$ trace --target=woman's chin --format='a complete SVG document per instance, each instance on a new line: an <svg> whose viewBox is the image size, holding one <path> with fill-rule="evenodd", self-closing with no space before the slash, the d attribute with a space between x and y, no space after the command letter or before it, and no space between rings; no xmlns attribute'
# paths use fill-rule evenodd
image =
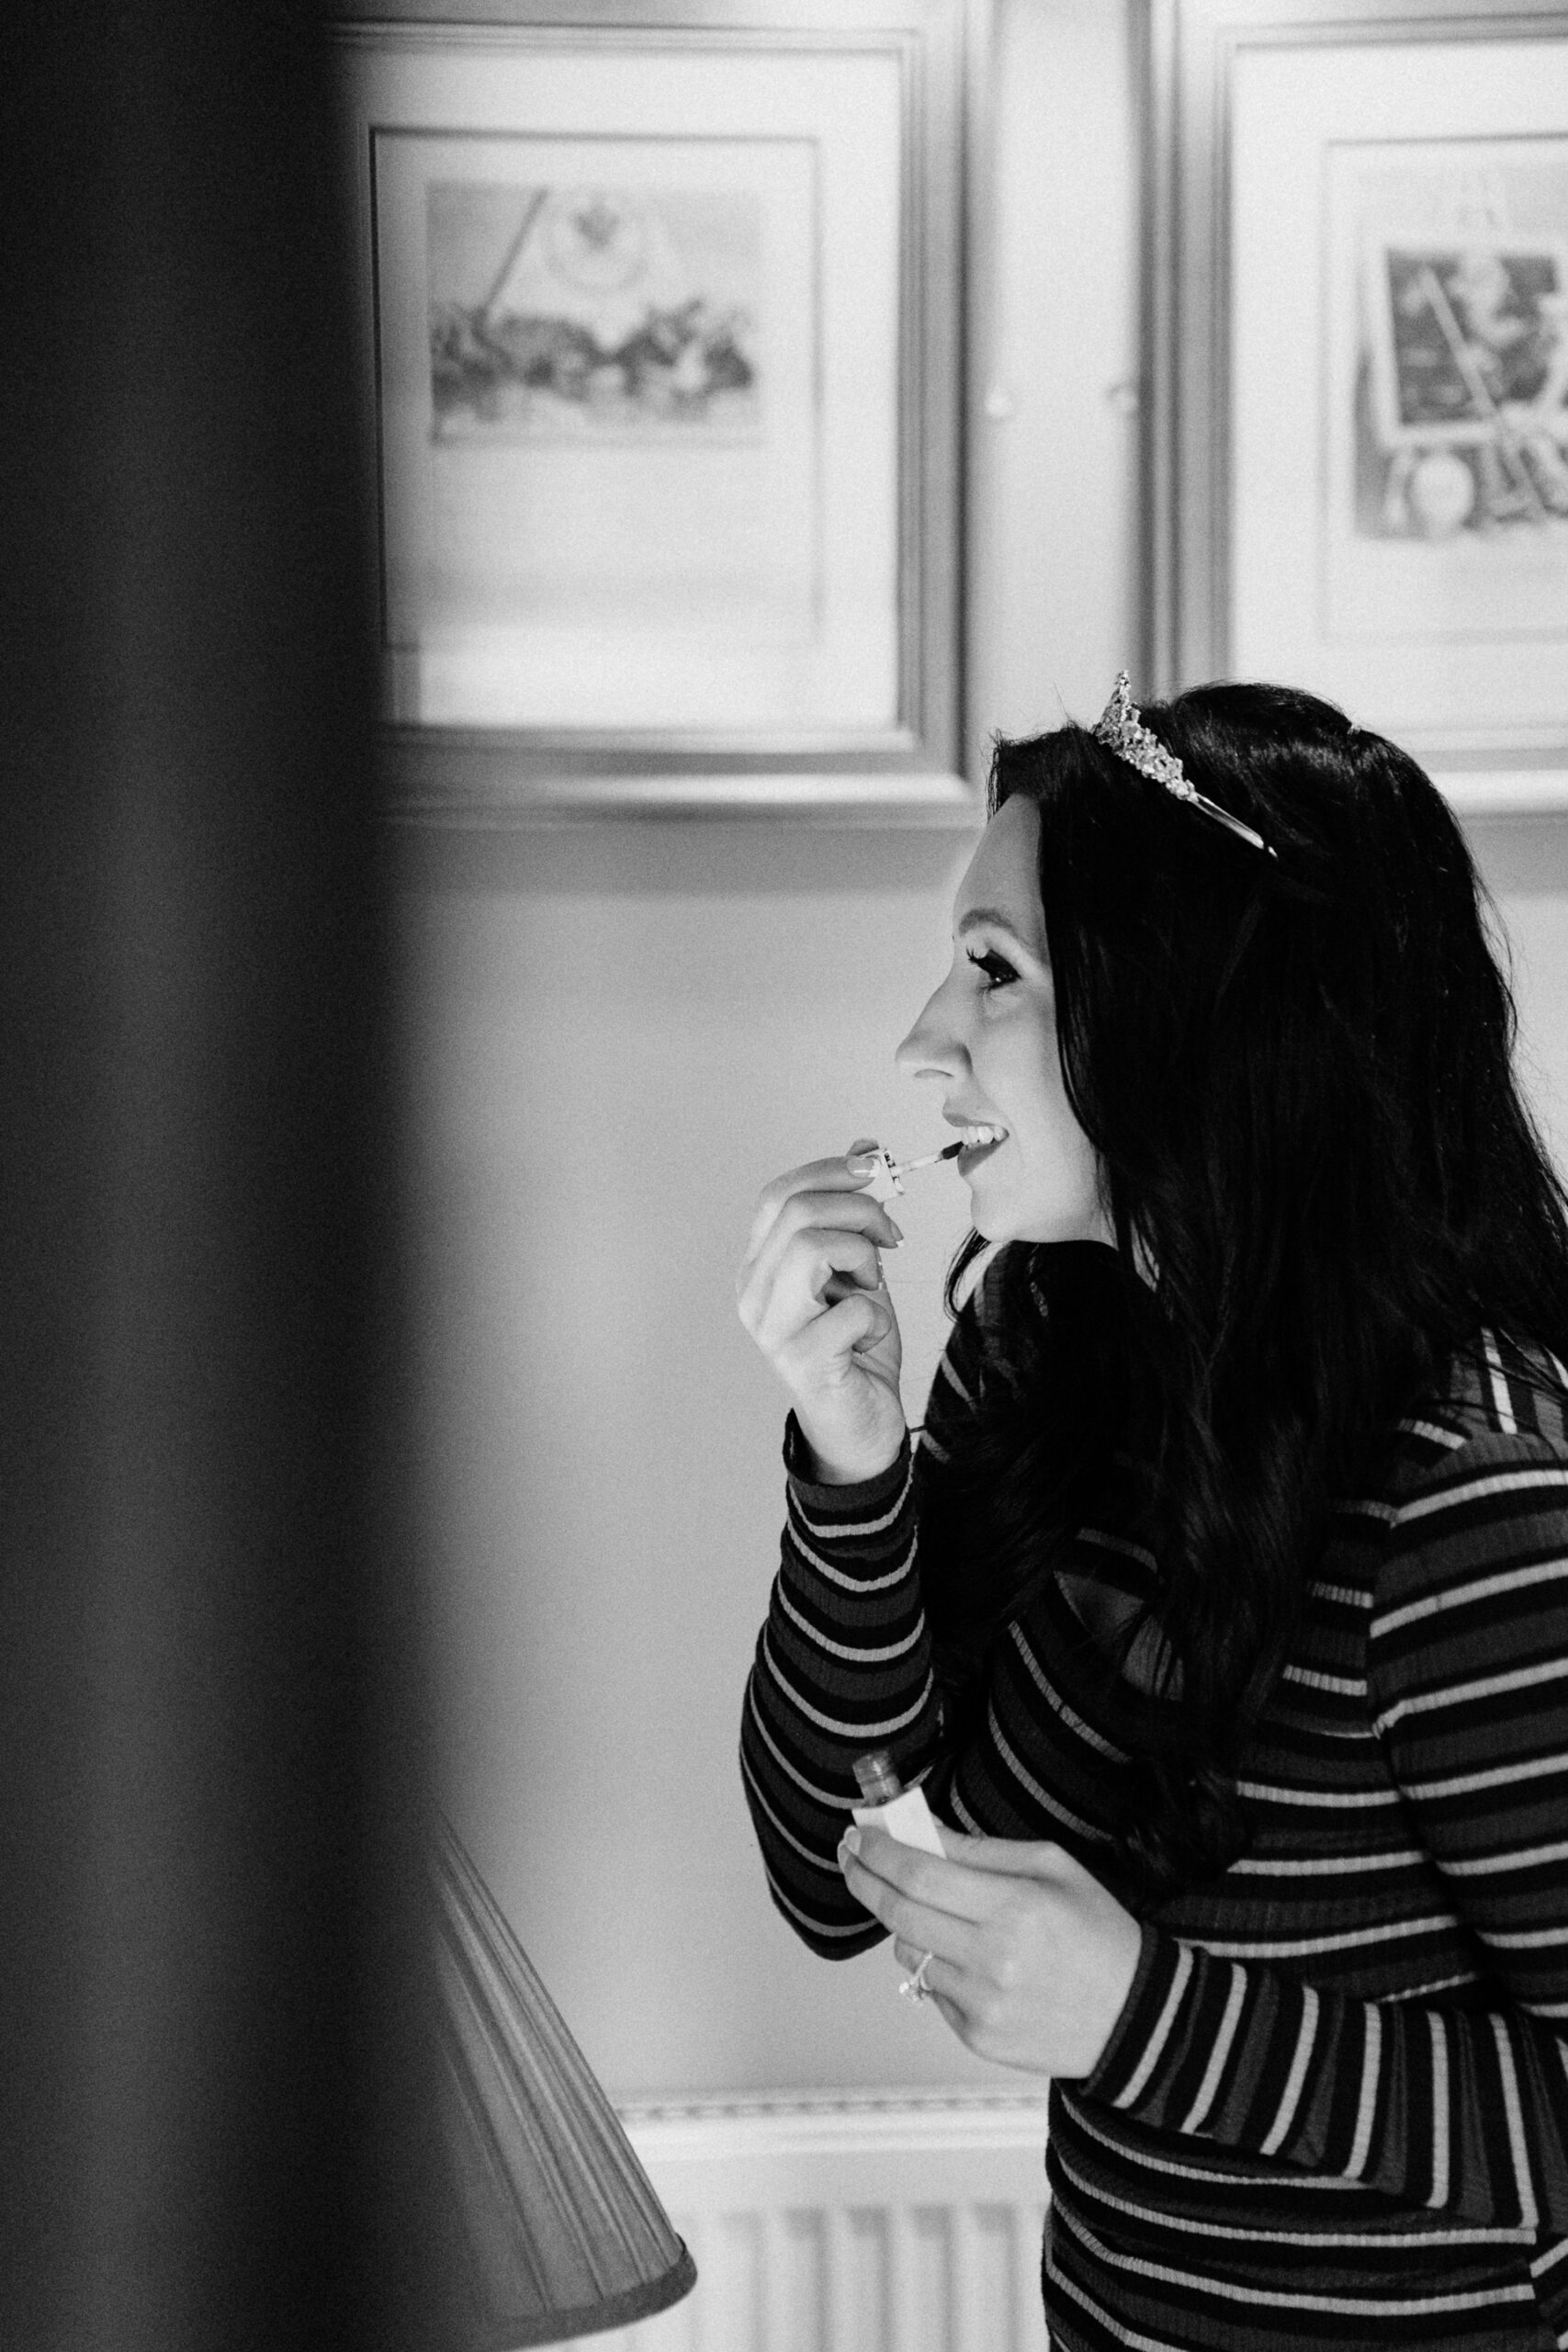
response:
<svg viewBox="0 0 1568 2352"><path fill-rule="evenodd" d="M971 1222L976 1232L987 1246L1012 1241L1041 1245L1094 1241L1112 1250L1116 1247L1114 1234L1100 1215L1042 1216L1021 1213L1010 1216L1001 1204L971 1199Z"/></svg>
<svg viewBox="0 0 1568 2352"><path fill-rule="evenodd" d="M970 1182L970 1219L975 1230L987 1245L1036 1238L1030 1228L1034 1222L1020 1204L1008 1204L1004 1187L990 1188Z"/></svg>

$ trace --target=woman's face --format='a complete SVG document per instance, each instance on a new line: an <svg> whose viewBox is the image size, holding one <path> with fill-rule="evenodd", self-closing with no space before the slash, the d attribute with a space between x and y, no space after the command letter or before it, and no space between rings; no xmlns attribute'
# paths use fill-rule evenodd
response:
<svg viewBox="0 0 1568 2352"><path fill-rule="evenodd" d="M1037 881L1039 812L1032 799L1019 795L1006 802L988 824L954 899L953 967L897 1051L897 1065L908 1074L941 1083L942 1115L959 1128L990 1127L1002 1140L973 1142L957 1165L971 1189L973 1225L987 1240L1112 1240L1111 1229L1100 1196L1099 1162L1066 1097L1057 1045L1055 998Z"/></svg>

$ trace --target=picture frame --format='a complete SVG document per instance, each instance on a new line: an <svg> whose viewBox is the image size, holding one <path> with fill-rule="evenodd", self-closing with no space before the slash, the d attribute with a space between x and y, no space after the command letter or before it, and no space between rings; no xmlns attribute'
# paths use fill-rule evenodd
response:
<svg viewBox="0 0 1568 2352"><path fill-rule="evenodd" d="M1568 7L1429 0L1417 17L1400 0L1151 0L1146 21L1149 125L1145 307L1152 390L1145 445L1151 524L1148 632L1158 692L1224 675L1274 678L1314 690L1408 748L1467 814L1568 808Z"/></svg>
<svg viewBox="0 0 1568 2352"><path fill-rule="evenodd" d="M379 625L386 773L394 812L417 820L492 823L612 813L792 813L842 821L978 822L981 794L964 773L962 624L968 201L964 176L983 72L986 0L615 0L346 1L333 22L350 204Z"/></svg>

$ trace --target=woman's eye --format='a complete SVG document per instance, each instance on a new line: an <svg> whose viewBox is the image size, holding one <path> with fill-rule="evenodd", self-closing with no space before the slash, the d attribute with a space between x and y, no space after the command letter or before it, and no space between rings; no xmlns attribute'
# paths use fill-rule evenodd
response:
<svg viewBox="0 0 1568 2352"><path fill-rule="evenodd" d="M987 976L987 992L1015 982L1019 975L1006 959L995 951L978 952L968 950L968 960Z"/></svg>

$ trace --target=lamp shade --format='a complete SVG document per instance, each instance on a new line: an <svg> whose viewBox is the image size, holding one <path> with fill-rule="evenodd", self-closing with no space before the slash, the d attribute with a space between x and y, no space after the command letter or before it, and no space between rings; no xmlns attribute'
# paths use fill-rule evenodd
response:
<svg viewBox="0 0 1568 2352"><path fill-rule="evenodd" d="M491 1894L448 1823L442 1820L434 1845L446 2139L457 2222L457 2255L471 2313L468 2352L498 2352L630 2324L678 2301L696 2282L695 2264L676 2235L614 2111Z"/></svg>

